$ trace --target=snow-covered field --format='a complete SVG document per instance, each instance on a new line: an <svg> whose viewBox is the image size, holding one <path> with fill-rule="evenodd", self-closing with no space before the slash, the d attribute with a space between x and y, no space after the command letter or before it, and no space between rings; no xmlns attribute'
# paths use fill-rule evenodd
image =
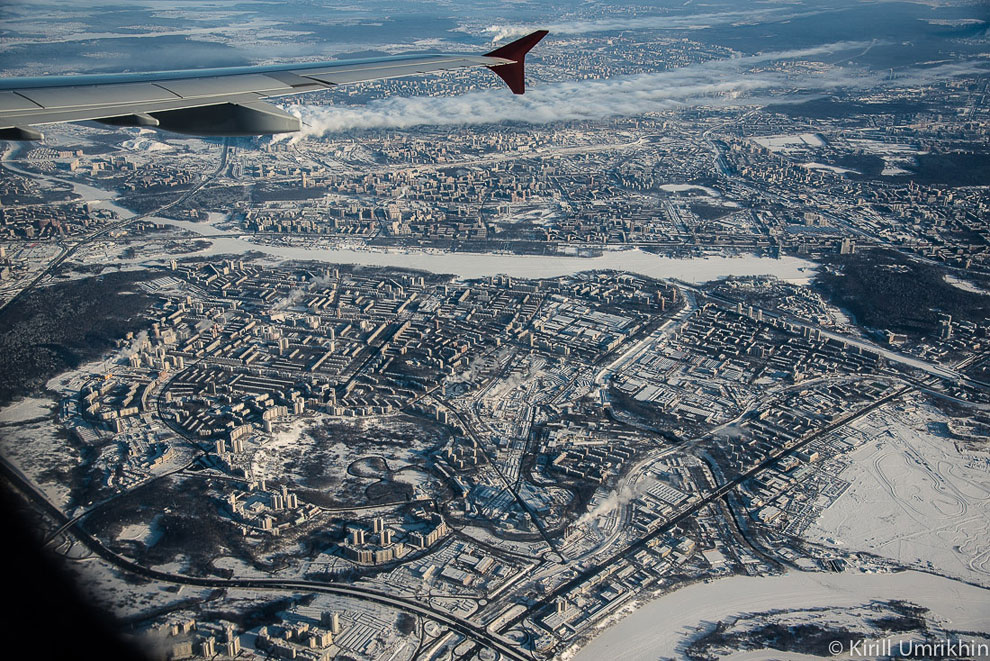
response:
<svg viewBox="0 0 990 661"><path fill-rule="evenodd" d="M191 598L207 600L213 589L174 585L126 576L98 557L92 556L67 565L69 573L76 578L75 582L80 588L84 596L96 606L108 609L119 617L128 617L172 606ZM164 571L177 568L170 568L157 568Z"/></svg>
<svg viewBox="0 0 990 661"><path fill-rule="evenodd" d="M118 540L122 540L137 541L142 543L147 547L153 546L161 537L163 533L155 524L150 525L145 523L126 525L117 537Z"/></svg>
<svg viewBox="0 0 990 661"><path fill-rule="evenodd" d="M961 453L946 432L946 416L916 398L904 409L875 413L856 426L870 440L845 457L852 462L841 474L851 485L805 534L814 541L851 550L867 551L910 565L990 586L990 473L969 455Z"/></svg>
<svg viewBox="0 0 990 661"><path fill-rule="evenodd" d="M884 161L884 167L880 174L884 176L896 176L912 173L903 167L915 164L915 156L926 153L911 145L896 143L889 143L866 139L849 139L847 142L848 146L867 154L880 156Z"/></svg>
<svg viewBox="0 0 990 661"><path fill-rule="evenodd" d="M800 165L807 169L829 170L837 174L855 173L860 174L856 170L829 165L816 162L807 162Z"/></svg>
<svg viewBox="0 0 990 661"><path fill-rule="evenodd" d="M79 464L79 454L60 433L61 427L50 413L48 418L37 418L0 425L0 455L43 491L52 503L64 507L69 503L70 491L65 476ZM14 410L11 415L24 413L30 409ZM10 412L11 406L3 411Z"/></svg>
<svg viewBox="0 0 990 661"><path fill-rule="evenodd" d="M57 403L48 398L25 397L3 408L0 412L0 423L16 423L28 421L46 417L51 415Z"/></svg>
<svg viewBox="0 0 990 661"><path fill-rule="evenodd" d="M664 184L659 186L660 189L669 192L681 192L700 191L712 197L721 197L720 193L717 191L708 187L698 185L676 184Z"/></svg>
<svg viewBox="0 0 990 661"><path fill-rule="evenodd" d="M70 492L68 475L81 461L80 453L68 439L56 414L60 404L55 400L79 391L91 375L107 371L107 364L102 361L94 361L50 379L44 389L54 394L52 398L25 398L6 407L0 413L0 452L6 460L41 489L53 504L63 507L69 504ZM115 446L105 451L116 452Z"/></svg>
<svg viewBox="0 0 990 661"><path fill-rule="evenodd" d="M964 291L986 295L990 295L990 292L969 281L957 277L950 274L945 274L943 277L947 283Z"/></svg>
<svg viewBox="0 0 990 661"><path fill-rule="evenodd" d="M787 152L793 150L799 150L824 147L825 144L819 135L809 133L804 134L768 136L751 138L752 142L758 144L771 151L778 152Z"/></svg>

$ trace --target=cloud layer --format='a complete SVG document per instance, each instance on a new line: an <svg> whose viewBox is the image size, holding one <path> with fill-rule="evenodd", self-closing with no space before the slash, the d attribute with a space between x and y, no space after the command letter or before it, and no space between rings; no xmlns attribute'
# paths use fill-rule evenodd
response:
<svg viewBox="0 0 990 661"><path fill-rule="evenodd" d="M591 120L617 116L635 116L658 111L696 106L736 106L804 100L812 96L839 90L871 89L886 86L922 85L958 76L990 72L990 63L976 60L900 72L894 80L887 80L888 73L838 67L792 73L767 65L778 61L811 58L869 47L868 42L844 42L801 50L774 52L752 56L718 60L668 71L597 80L556 83L530 89L525 96L511 96L501 89L478 91L450 97L394 97L374 101L363 106L288 106L286 110L302 119L304 130L292 136L291 140L359 129L392 128L401 129L415 126L472 125L509 121L539 124L570 120Z"/></svg>
<svg viewBox="0 0 990 661"><path fill-rule="evenodd" d="M547 25L494 25L484 29L483 33L491 36L493 43L525 35L537 29L546 29L555 35L573 35L600 32L614 32L628 30L666 30L670 31L708 29L715 26L772 23L820 14L822 11L795 12L786 8L768 8L742 11L681 15L624 17L595 20L584 20L564 21Z"/></svg>

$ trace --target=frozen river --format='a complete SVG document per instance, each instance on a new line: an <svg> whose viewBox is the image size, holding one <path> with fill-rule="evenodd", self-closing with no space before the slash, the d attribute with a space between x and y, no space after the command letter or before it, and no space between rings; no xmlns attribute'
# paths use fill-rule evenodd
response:
<svg viewBox="0 0 990 661"><path fill-rule="evenodd" d="M602 659L618 659L633 661L683 657L682 649L697 633L699 628L738 614L763 612L778 609L795 609L857 606L875 600L904 600L926 608L950 630L983 632L990 622L990 591L962 582L930 574L912 571L884 574L867 574L851 571L840 573L817 573L792 571L780 576L766 577L735 576L688 586L648 603L601 633L574 657L574 661L596 661Z"/></svg>
<svg viewBox="0 0 990 661"><path fill-rule="evenodd" d="M387 266L450 274L465 278L475 278L503 274L521 278L548 278L591 270L619 270L655 278L676 279L697 284L729 276L773 275L785 281L802 284L814 276L817 264L794 257L771 258L752 255L679 258L663 257L637 249L606 251L598 257L583 257L564 255L524 255L408 250L378 250L293 246L252 242L247 235L231 238L229 230L217 228L215 224L224 220L223 215L213 213L207 223L150 217L146 220L181 228L211 241L212 247L184 256L229 255L255 251L280 259L374 266ZM93 206L116 212L121 219L135 217L134 213L115 203L116 194L67 179L30 173L25 174L60 181L72 186L73 190ZM7 160L6 165L13 170L23 172Z"/></svg>
<svg viewBox="0 0 990 661"><path fill-rule="evenodd" d="M547 278L576 273L581 271L615 269L657 278L677 279L693 283L705 282L727 276L770 275L795 283L806 283L814 274L817 264L794 257L771 258L751 255L727 257L717 256L682 258L663 257L637 249L606 251L599 257L583 257L563 255L544 256L411 250L372 250L352 248L329 248L276 245L252 242L247 237L216 236L224 232L209 223L156 219L161 222L191 231L213 242L213 247L190 255L231 254L255 251L282 259L319 261L330 263L396 267L451 274L464 278L475 278L503 274L523 278Z"/></svg>

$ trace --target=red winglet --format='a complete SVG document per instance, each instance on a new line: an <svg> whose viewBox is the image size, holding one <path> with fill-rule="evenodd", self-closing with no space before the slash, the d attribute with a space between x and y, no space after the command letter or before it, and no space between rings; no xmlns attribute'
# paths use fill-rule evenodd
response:
<svg viewBox="0 0 990 661"><path fill-rule="evenodd" d="M514 60L514 63L487 67L503 79L514 94L523 94L525 90L524 73L524 62L526 53L549 33L545 30L539 30L490 52L485 56L497 57Z"/></svg>

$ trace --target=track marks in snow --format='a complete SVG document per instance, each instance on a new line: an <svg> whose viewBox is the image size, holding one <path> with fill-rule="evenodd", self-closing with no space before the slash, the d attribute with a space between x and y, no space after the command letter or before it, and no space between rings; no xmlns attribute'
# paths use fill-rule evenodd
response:
<svg viewBox="0 0 990 661"><path fill-rule="evenodd" d="M910 407L881 410L865 419L854 433L861 434L863 444L844 458L850 465L840 474L851 486L819 518L805 533L811 539L853 550L869 551L908 565L920 567L990 586L990 474L957 450L952 440L932 431L931 422L945 422L945 416L919 398Z"/></svg>

